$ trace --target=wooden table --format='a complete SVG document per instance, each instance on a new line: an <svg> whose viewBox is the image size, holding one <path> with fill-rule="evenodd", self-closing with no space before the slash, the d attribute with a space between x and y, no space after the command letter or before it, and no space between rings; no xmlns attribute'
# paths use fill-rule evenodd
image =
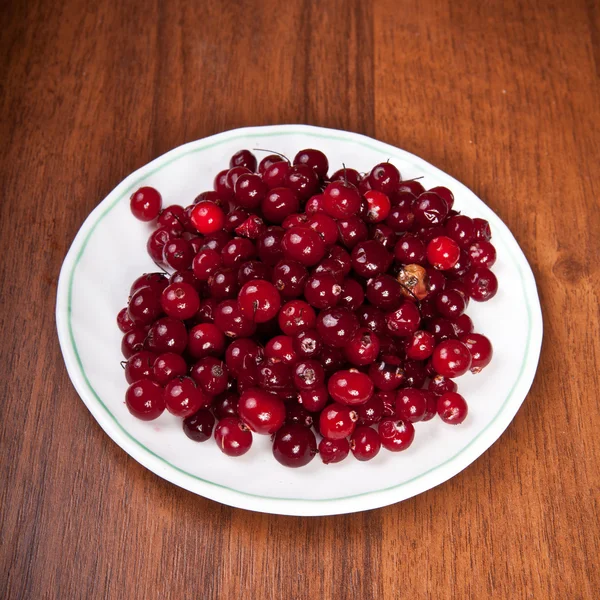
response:
<svg viewBox="0 0 600 600"><path fill-rule="evenodd" d="M185 0L121 2L7 0L0 11L1 116L0 133L1 436L0 597L12 599L77 598L327 599L470 598L592 599L600 597L599 462L599 314L600 8L592 1L412 1L230 2ZM127 174L174 146L233 127L276 123L305 123L357 131L412 151L458 178L485 200L511 228L532 264L538 282L545 319L545 338L538 375L529 397L502 439L465 471L440 487L400 504L361 514L324 518L275 517L228 508L178 489L137 464L106 436L78 398L66 374L55 331L54 308L57 276L65 253L86 215Z"/></svg>

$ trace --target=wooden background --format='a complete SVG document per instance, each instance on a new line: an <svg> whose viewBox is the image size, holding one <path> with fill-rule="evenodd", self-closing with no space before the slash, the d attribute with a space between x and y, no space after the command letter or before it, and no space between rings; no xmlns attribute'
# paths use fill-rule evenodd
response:
<svg viewBox="0 0 600 600"><path fill-rule="evenodd" d="M72 598L332 599L475 598L591 599L600 597L599 463L600 453L599 377L600 6L592 0L396 1L170 1L2 0L0 11L0 334L1 488L0 507L0 597L9 599ZM70 385L59 349L54 320L56 282L63 257L84 218L126 175L162 153L185 142L242 125L306 123L361 132L416 153L461 180L485 200L512 229L536 273L545 319L545 339L538 376L526 402L501 440L457 478L399 505L351 516L302 519L255 514L222 506L171 486L133 461L102 432Z"/></svg>

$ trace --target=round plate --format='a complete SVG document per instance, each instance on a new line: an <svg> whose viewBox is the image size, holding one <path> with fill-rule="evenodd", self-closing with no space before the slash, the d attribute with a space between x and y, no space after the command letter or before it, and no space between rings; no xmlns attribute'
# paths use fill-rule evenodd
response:
<svg viewBox="0 0 600 600"><path fill-rule="evenodd" d="M79 395L105 432L133 458L164 479L195 493L229 505L262 512L292 515L329 515L372 509L404 500L444 482L469 465L497 440L516 414L532 383L538 363L542 337L542 319L535 281L527 260L506 225L479 199L462 184L425 161L405 151L358 134L299 125L244 128L226 132L173 149L129 176L106 197L85 221L66 256L59 279L56 314L60 343L69 375ZM180 420L165 412L157 421L144 422L131 417L123 401L127 386L120 363L121 334L114 318L126 303L130 284L140 273L157 271L145 249L151 227L131 217L128 197L143 184L158 188L165 204L190 204L201 191L211 189L214 176L227 165L231 154L242 148L275 150L290 157L307 146L321 149L329 156L331 172L344 164L365 172L378 162L390 160L398 167L404 179L419 177L426 189L440 184L454 191L456 209L489 220L498 257L494 270L500 283L496 298L482 305L471 301L468 310L477 331L489 336L494 346L494 360L479 376L468 374L459 379L460 390L469 403L469 418L459 426L448 426L438 418L416 425L416 437L409 450L397 454L382 450L374 460L363 464L351 456L342 463L326 466L317 458L301 470L282 467L272 456L268 437L255 435L252 450L240 459L222 455L213 440L200 444L190 441L182 432Z"/></svg>

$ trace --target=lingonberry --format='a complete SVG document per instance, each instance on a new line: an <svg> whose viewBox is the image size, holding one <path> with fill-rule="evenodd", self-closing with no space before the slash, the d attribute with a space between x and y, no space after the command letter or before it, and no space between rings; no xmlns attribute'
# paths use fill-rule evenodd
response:
<svg viewBox="0 0 600 600"><path fill-rule="evenodd" d="M397 235L390 227L382 223L376 223L369 228L369 239L375 240L388 250L393 250L395 244L397 240Z"/></svg>
<svg viewBox="0 0 600 600"><path fill-rule="evenodd" d="M414 303L410 301L404 301L397 309L386 314L385 317L388 331L395 336L402 337L409 336L418 330L420 322L420 314L418 309Z"/></svg>
<svg viewBox="0 0 600 600"><path fill-rule="evenodd" d="M429 319L426 323L426 330L433 334L437 343L441 342L448 339L453 339L457 337L455 328L449 320L441 317L436 317Z"/></svg>
<svg viewBox="0 0 600 600"><path fill-rule="evenodd" d="M139 419L149 421L158 418L163 412L165 408L165 401L163 393L163 388L158 384L150 379L145 378L137 381L131 384L126 391L125 398L126 405L130 413Z"/></svg>
<svg viewBox="0 0 600 600"><path fill-rule="evenodd" d="M270 154L261 160L258 166L258 172L261 176L272 164L282 161L282 155ZM247 166L246 164L241 166Z"/></svg>
<svg viewBox="0 0 600 600"><path fill-rule="evenodd" d="M221 251L222 263L224 267L228 268L237 267L241 264L255 257L256 253L256 248L252 241L246 238L241 238L237 237L227 242Z"/></svg>
<svg viewBox="0 0 600 600"><path fill-rule="evenodd" d="M189 331L188 350L191 356L196 359L204 358L206 356L221 356L225 349L225 337L222 331L216 325L209 323L203 323L195 326Z"/></svg>
<svg viewBox="0 0 600 600"><path fill-rule="evenodd" d="M362 305L356 313L359 319L360 325L365 327L378 334L383 334L386 330L386 326L384 313L376 307L368 305Z"/></svg>
<svg viewBox="0 0 600 600"><path fill-rule="evenodd" d="M449 209L445 200L434 192L424 192L418 198L412 210L414 214L416 224L421 227L430 227L443 224L446 218Z"/></svg>
<svg viewBox="0 0 600 600"><path fill-rule="evenodd" d="M484 219L478 218L473 218L474 230L474 241L490 241L492 236L490 226L488 221Z"/></svg>
<svg viewBox="0 0 600 600"><path fill-rule="evenodd" d="M320 179L324 179L326 178L329 167L328 159L324 153L315 149L304 149L297 153L293 161L293 165L305 165L314 169Z"/></svg>
<svg viewBox="0 0 600 600"><path fill-rule="evenodd" d="M423 361L409 360L404 361L404 379L403 384L408 387L421 388L424 384L427 377L427 373Z"/></svg>
<svg viewBox="0 0 600 600"><path fill-rule="evenodd" d="M474 237L474 227L473 220L469 217L465 215L455 215L448 219L445 225L446 235L455 241L462 248L468 248L472 242Z"/></svg>
<svg viewBox="0 0 600 600"><path fill-rule="evenodd" d="M286 218L299 210L300 204L299 199L295 192L287 188L273 188L263 198L260 205L263 218L270 223L281 224Z"/></svg>
<svg viewBox="0 0 600 600"><path fill-rule="evenodd" d="M190 371L191 376L205 394L215 396L224 392L227 388L229 376L228 370L224 362L216 357L209 356L203 358L193 365Z"/></svg>
<svg viewBox="0 0 600 600"><path fill-rule="evenodd" d="M286 404L286 423L292 423L299 424L305 427L310 428L313 424L313 417L311 413L300 404L296 402L291 402Z"/></svg>
<svg viewBox="0 0 600 600"><path fill-rule="evenodd" d="M374 392L374 384L370 377L364 373L354 370L343 370L335 373L330 377L327 384L329 395L336 401L342 404L353 406L363 404L371 398Z"/></svg>
<svg viewBox="0 0 600 600"><path fill-rule="evenodd" d="M208 280L210 295L217 300L233 299L237 297L238 291L238 284L237 271L236 269L221 267L212 274Z"/></svg>
<svg viewBox="0 0 600 600"><path fill-rule="evenodd" d="M405 181L401 181L398 186L397 191L401 193L402 192L406 192L410 193L416 197L417 197L426 190L421 183L417 180L407 180Z"/></svg>
<svg viewBox="0 0 600 600"><path fill-rule="evenodd" d="M283 425L277 432L274 437L273 444L273 455L278 462L286 467L297 468L307 465L314 457L317 453L317 445L315 436L312 430L300 424L291 423Z"/></svg>
<svg viewBox="0 0 600 600"><path fill-rule="evenodd" d="M309 218L306 224L319 234L326 246L329 247L335 244L338 239L338 224L334 219L323 213L318 213Z"/></svg>
<svg viewBox="0 0 600 600"><path fill-rule="evenodd" d="M437 402L437 412L442 420L446 423L454 425L460 424L466 419L468 412L468 406L463 396L455 392L447 392L438 397Z"/></svg>
<svg viewBox="0 0 600 600"><path fill-rule="evenodd" d="M147 222L154 220L159 214L162 207L162 198L160 194L155 188L149 187L142 187L132 194L130 198L130 208L133 216L142 221Z"/></svg>
<svg viewBox="0 0 600 600"><path fill-rule="evenodd" d="M263 323L277 316L281 305L281 299L279 293L273 284L267 281L261 280L256 280L246 283L241 289L238 296L238 305L243 315L256 323Z"/></svg>
<svg viewBox="0 0 600 600"><path fill-rule="evenodd" d="M227 348L225 355L226 364L228 369L234 377L238 377L240 373L252 366L261 363L263 359L263 349L254 341L247 338L240 338L232 341Z"/></svg>
<svg viewBox="0 0 600 600"><path fill-rule="evenodd" d="M272 163L267 167L264 170L262 174L262 179L269 189L271 189L284 186L286 182L287 176L290 170L290 165L288 160L280 160Z"/></svg>
<svg viewBox="0 0 600 600"><path fill-rule="evenodd" d="M424 422L428 421L432 419L436 416L437 412L437 396L432 392L428 390L422 390L425 396L426 400L426 410L421 421Z"/></svg>
<svg viewBox="0 0 600 600"><path fill-rule="evenodd" d="M292 365L297 361L297 356L293 346L293 338L285 335L279 335L272 338L265 344L264 355L266 359L272 362L282 362L287 365Z"/></svg>
<svg viewBox="0 0 600 600"><path fill-rule="evenodd" d="M460 316L464 311L466 307L466 303L464 295L458 291L453 289L446 289L435 296L435 302L438 313L445 318L455 318Z"/></svg>
<svg viewBox="0 0 600 600"><path fill-rule="evenodd" d="M128 311L128 307L124 307L124 308L120 310L117 316L117 324L119 328L123 333L127 333L133 329L135 325L129 316Z"/></svg>
<svg viewBox="0 0 600 600"><path fill-rule="evenodd" d="M328 403L329 399L327 388L323 385L310 390L299 390L297 398L299 403L310 412L316 413L321 411Z"/></svg>
<svg viewBox="0 0 600 600"><path fill-rule="evenodd" d="M341 368L346 362L346 358L342 348L336 348L329 346L324 346L319 353L319 359L327 373L331 373Z"/></svg>
<svg viewBox="0 0 600 600"><path fill-rule="evenodd" d="M256 280L262 280L269 281L272 277L272 271L271 267L259 261L253 260L242 263L239 267L237 276L238 284L241 288L248 282Z"/></svg>
<svg viewBox="0 0 600 600"><path fill-rule="evenodd" d="M449 319L449 321L452 325L455 331L455 335L459 338L466 334L472 333L474 329L473 323L471 319L467 314L463 313L463 314L456 318Z"/></svg>

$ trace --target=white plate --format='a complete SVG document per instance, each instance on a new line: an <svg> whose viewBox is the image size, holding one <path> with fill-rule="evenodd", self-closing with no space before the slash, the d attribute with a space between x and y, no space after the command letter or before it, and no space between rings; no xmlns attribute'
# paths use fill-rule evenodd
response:
<svg viewBox="0 0 600 600"><path fill-rule="evenodd" d="M446 481L469 465L497 440L516 414L532 383L538 363L542 337L542 318L534 277L526 259L509 230L495 214L465 186L417 156L359 134L299 125L284 125L232 130L176 148L130 175L110 193L88 217L78 233L64 261L59 280L56 313L59 338L67 369L78 393L105 432L132 457L158 475L183 488L225 504L262 512L293 515L328 515L372 509L404 500ZM365 171L378 162L391 160L406 179L421 176L426 188L442 184L455 192L456 208L473 217L483 217L490 222L498 257L494 270L500 285L497 297L485 304L471 302L468 310L477 330L490 337L494 346L493 362L480 376L467 375L459 379L460 390L469 403L469 417L461 426L448 426L439 419L416 424L415 441L407 451L395 454L382 450L374 460L364 464L350 457L340 464L324 466L317 456L306 468L289 469L279 465L271 455L268 437L255 435L252 450L240 459L227 458L212 441L196 444L183 435L180 420L166 413L154 422L142 422L129 415L123 400L127 385L120 364L120 334L115 321L116 313L125 305L130 284L140 273L157 271L144 249L151 228L133 218L129 211L129 195L142 184L157 187L166 203L190 204L200 191L211 189L214 175L228 164L229 157L240 148L268 148L293 157L298 150L308 147L320 148L328 155L332 172L344 164Z"/></svg>

